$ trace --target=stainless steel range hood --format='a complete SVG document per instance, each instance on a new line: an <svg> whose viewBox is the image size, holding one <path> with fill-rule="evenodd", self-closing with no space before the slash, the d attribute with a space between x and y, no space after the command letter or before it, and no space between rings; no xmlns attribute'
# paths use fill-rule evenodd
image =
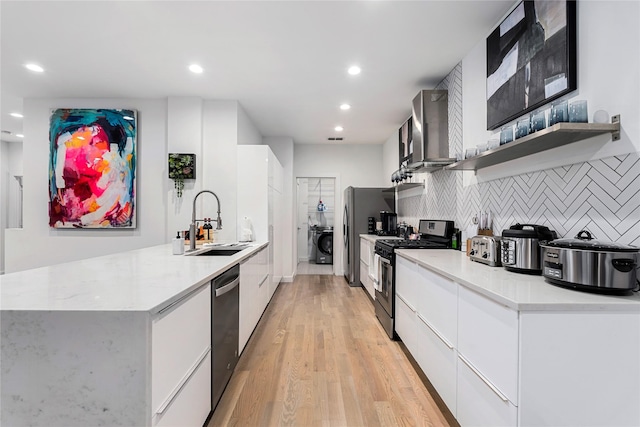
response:
<svg viewBox="0 0 640 427"><path fill-rule="evenodd" d="M448 123L448 90L421 90L413 100L412 112L413 130L412 134L413 150L412 161L407 165L411 170L422 172L428 172L442 169L445 166L455 162L455 158L451 158L449 152Z"/></svg>

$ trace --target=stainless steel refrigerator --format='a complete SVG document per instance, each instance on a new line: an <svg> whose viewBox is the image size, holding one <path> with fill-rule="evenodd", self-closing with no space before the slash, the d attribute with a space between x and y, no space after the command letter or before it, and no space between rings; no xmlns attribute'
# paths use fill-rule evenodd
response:
<svg viewBox="0 0 640 427"><path fill-rule="evenodd" d="M393 191L383 192L384 188L364 188L346 187L344 194L343 234L344 238L343 259L344 276L350 286L361 286L360 277L360 234L366 234L368 230L368 218L373 217L379 222L380 211L388 211L395 212L395 195Z"/></svg>

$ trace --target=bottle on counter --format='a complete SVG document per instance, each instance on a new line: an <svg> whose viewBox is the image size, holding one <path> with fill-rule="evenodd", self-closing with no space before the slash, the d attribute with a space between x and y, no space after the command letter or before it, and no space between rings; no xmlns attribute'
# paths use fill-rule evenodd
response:
<svg viewBox="0 0 640 427"><path fill-rule="evenodd" d="M185 239L180 235L180 231L178 231L176 236L172 240L172 251L174 255L181 255L184 253L185 245Z"/></svg>

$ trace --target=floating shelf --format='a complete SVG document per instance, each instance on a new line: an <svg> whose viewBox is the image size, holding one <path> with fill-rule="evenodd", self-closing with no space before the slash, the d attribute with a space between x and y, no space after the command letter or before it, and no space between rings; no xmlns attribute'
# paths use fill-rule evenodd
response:
<svg viewBox="0 0 640 427"><path fill-rule="evenodd" d="M383 190L381 191L384 193L391 193L395 194L396 189L399 192L405 191L419 187L424 188L424 183L401 183L396 186L390 187Z"/></svg>
<svg viewBox="0 0 640 427"><path fill-rule="evenodd" d="M558 123L550 127L487 151L468 159L462 160L445 167L446 170L477 170L554 148L603 134L611 133L613 142L620 139L620 115L612 116L612 123Z"/></svg>

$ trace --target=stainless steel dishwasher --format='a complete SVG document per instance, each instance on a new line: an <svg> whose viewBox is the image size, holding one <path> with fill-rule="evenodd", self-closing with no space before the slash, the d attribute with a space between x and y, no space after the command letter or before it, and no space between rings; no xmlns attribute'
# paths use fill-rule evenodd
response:
<svg viewBox="0 0 640 427"><path fill-rule="evenodd" d="M238 360L239 316L239 276L240 268L238 264L216 277L212 282L212 305L213 309L212 318L212 409L215 409L233 372Z"/></svg>

